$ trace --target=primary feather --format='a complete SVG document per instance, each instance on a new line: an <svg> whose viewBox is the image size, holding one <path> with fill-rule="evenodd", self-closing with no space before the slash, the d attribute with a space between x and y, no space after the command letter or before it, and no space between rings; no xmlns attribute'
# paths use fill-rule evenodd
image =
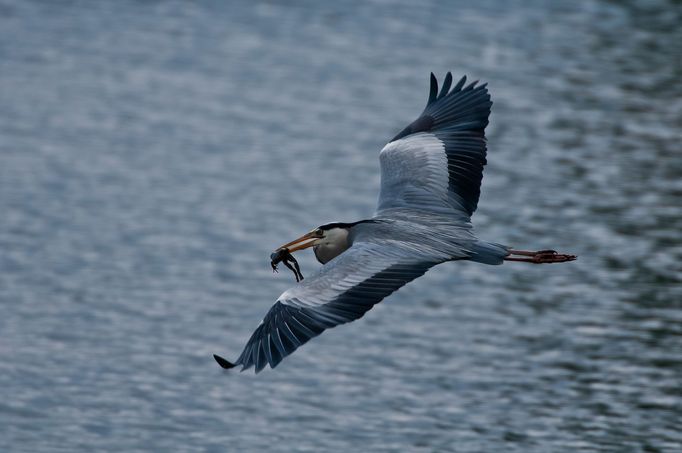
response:
<svg viewBox="0 0 682 453"><path fill-rule="evenodd" d="M466 76L451 88L452 76L448 72L440 91L433 73L427 105L421 115L392 139L380 152L381 186L376 213L372 220L341 225L348 230L348 248L325 264L317 273L283 293L258 326L234 364L216 356L216 360L226 369L240 364L243 370L253 366L258 373L268 364L273 368L299 347L325 330L360 318L377 303L410 281L421 276L431 267L448 260L468 259L497 265L508 252L505 246L478 241L471 231L470 217L478 204L483 167L486 163L486 142L484 133L492 103L485 84L478 86L476 81L465 87Z"/></svg>

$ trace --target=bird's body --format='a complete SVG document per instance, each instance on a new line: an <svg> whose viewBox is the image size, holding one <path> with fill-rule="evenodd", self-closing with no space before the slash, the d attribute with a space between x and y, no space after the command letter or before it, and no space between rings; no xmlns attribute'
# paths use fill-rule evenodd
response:
<svg viewBox="0 0 682 453"><path fill-rule="evenodd" d="M254 332L239 358L233 364L218 356L214 356L223 369L242 364L244 370L254 365L257 373L268 364L274 368L281 360L303 344L326 329L360 318L374 305L408 282L422 275L433 266L448 261L467 260L488 264L502 264L504 260L543 263L571 261L576 257L549 251L532 252L516 251L504 245L479 240L475 235L470 219L478 203L483 168L486 163L486 141L484 133L492 103L485 85L476 86L476 82L464 87L465 76L450 90L452 78L449 72L440 91L432 73L429 101L422 115L391 140L380 153L381 185L376 214L370 219L349 223L337 222L320 226L304 236L281 247L288 253L313 246L317 258L323 265L318 272L283 293Z"/></svg>

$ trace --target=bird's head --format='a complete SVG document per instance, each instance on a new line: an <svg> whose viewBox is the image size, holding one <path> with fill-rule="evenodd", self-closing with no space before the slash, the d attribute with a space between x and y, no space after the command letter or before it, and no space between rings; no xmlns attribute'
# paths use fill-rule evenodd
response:
<svg viewBox="0 0 682 453"><path fill-rule="evenodd" d="M295 240L281 246L277 250L287 248L291 253L311 247L313 248L316 257L320 263L324 264L340 254L350 246L348 239L350 232L353 227L362 222L347 223L337 222L333 222L319 226Z"/></svg>

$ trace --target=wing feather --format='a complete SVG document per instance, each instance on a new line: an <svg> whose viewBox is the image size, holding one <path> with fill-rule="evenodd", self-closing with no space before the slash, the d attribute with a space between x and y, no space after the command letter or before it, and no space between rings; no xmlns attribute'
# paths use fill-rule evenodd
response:
<svg viewBox="0 0 682 453"><path fill-rule="evenodd" d="M468 219L476 209L480 195L480 186L487 153L485 133L492 103L485 84L477 86L478 80L465 86L466 80L465 76L450 90L452 75L448 72L439 93L437 79L431 73L431 85L427 106L419 117L391 140L380 154L382 179L380 195L377 210L378 215L394 209L404 209L434 211Z"/></svg>
<svg viewBox="0 0 682 453"><path fill-rule="evenodd" d="M439 92L437 79L431 74L428 103L421 115L391 140L380 153L381 169L381 187L376 216L388 215L395 210L425 211L445 214L467 222L477 207L483 168L486 163L486 145L485 132L492 103L485 84L477 86L477 81L465 86L466 77L462 77L451 90L452 75L448 73ZM216 359L225 369L240 364L243 370L253 366L258 373L267 365L273 368L299 347L328 329L360 318L376 304L410 281L422 275L431 267L452 257L450 253L439 257L426 255L422 247L384 237L381 243L355 241L349 249L323 266L318 273L283 293L255 330L234 365L216 355Z"/></svg>
<svg viewBox="0 0 682 453"><path fill-rule="evenodd" d="M322 267L318 273L285 292L271 308L250 338L234 365L241 365L243 370L253 366L258 374L267 364L273 368L299 347L325 330L360 318L375 305L408 282L422 275L431 267L439 262L434 258L388 245L359 242L342 254Z"/></svg>

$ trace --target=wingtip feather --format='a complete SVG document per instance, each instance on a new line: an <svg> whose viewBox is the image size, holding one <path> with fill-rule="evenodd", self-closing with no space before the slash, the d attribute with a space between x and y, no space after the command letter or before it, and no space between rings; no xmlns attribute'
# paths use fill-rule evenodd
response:
<svg viewBox="0 0 682 453"><path fill-rule="evenodd" d="M461 89L464 85L466 83L467 77L465 74L458 82L452 90L453 93L460 91Z"/></svg>
<svg viewBox="0 0 682 453"><path fill-rule="evenodd" d="M438 99L440 99L447 95L450 89L452 81L452 76L451 72L448 72L445 78L440 92L438 96Z"/></svg>
<svg viewBox="0 0 682 453"><path fill-rule="evenodd" d="M217 363L224 369L230 369L235 367L234 363L230 362L222 357L215 354L213 354L213 356Z"/></svg>
<svg viewBox="0 0 682 453"><path fill-rule="evenodd" d="M436 78L432 71L430 74L430 91L429 98L427 104L428 105L435 101L437 99L438 91L438 83Z"/></svg>

